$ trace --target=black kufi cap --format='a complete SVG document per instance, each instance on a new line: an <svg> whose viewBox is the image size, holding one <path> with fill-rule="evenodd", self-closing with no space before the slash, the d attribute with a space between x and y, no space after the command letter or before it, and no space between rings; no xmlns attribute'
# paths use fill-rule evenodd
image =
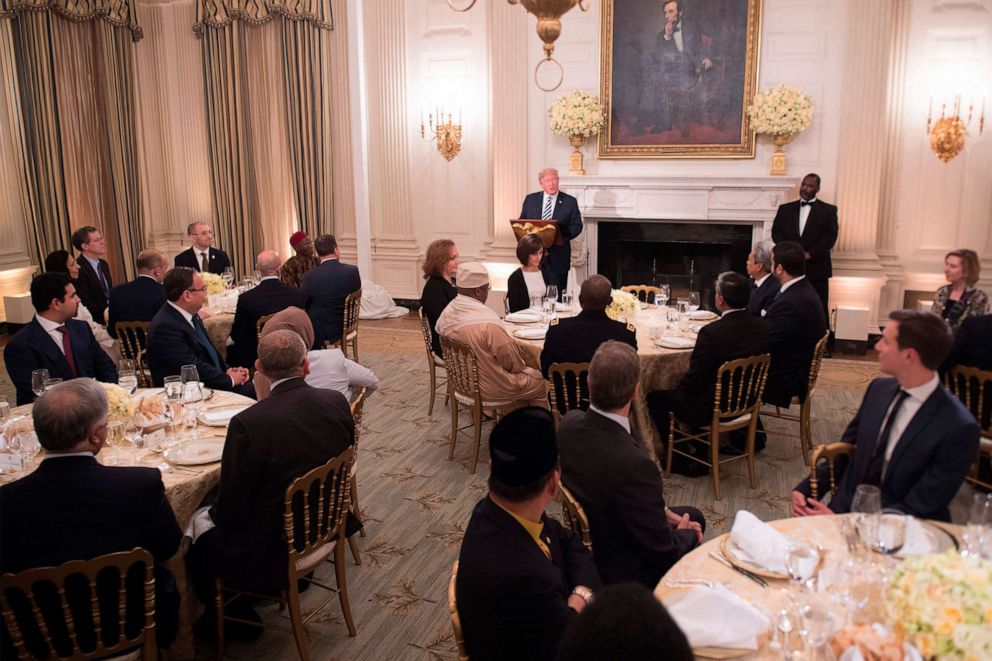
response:
<svg viewBox="0 0 992 661"><path fill-rule="evenodd" d="M558 453L553 417L547 409L536 407L528 407L515 410L501 419L492 431L489 440L492 476L506 486L522 486L533 482L546 475L557 465Z"/></svg>

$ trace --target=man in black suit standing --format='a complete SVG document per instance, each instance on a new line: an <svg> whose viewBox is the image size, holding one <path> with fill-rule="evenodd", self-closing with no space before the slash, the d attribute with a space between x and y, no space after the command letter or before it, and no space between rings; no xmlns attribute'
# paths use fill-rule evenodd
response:
<svg viewBox="0 0 992 661"><path fill-rule="evenodd" d="M802 516L849 512L856 487L863 483L881 488L881 507L897 509L919 518L950 522L948 505L958 491L978 450L979 429L973 415L941 385L936 371L950 350L953 340L949 327L942 319L930 313L901 310L892 312L875 349L878 353L880 371L891 376L874 380L868 387L860 408L840 440L856 445L852 461L848 465L828 506L810 497L809 478L800 483L792 493L793 515ZM823 464L819 484L828 484L827 468Z"/></svg>
<svg viewBox="0 0 992 661"><path fill-rule="evenodd" d="M210 341L203 323L198 314L207 299L206 288L199 272L179 266L166 273L164 284L167 301L152 320L146 342L147 360L154 384L161 387L165 376L180 375L182 365L195 364L201 381L208 387L221 390L234 391L254 398L254 389L249 380L248 370L241 367L228 368Z"/></svg>
<svg viewBox="0 0 992 661"><path fill-rule="evenodd" d="M80 268L77 284L77 294L98 324L105 324L105 313L113 283L108 264L104 257L106 253L106 242L100 231L92 226L84 226L73 233L71 239L73 246L81 253L77 262Z"/></svg>
<svg viewBox="0 0 992 661"><path fill-rule="evenodd" d="M226 586L265 594L287 589L287 547L283 518L283 505L286 488L294 479L326 463L353 445L355 428L348 402L340 392L308 386L303 379L309 370L307 348L298 334L289 330L277 330L263 337L259 344L257 368L271 380L273 386L270 396L235 416L229 426L221 464L221 477L216 503L209 511L209 517L215 527L199 536L192 547L189 559L198 596L207 603L212 603L215 577L220 578ZM352 518L348 529L349 534L357 531L359 524ZM242 616L257 619L243 607Z"/></svg>
<svg viewBox="0 0 992 661"><path fill-rule="evenodd" d="M553 168L545 168L539 172L539 181L542 191L529 194L525 197L520 215L520 219L534 219L553 220L557 222L558 238L548 250L547 261L547 270L558 288L559 296L566 291L568 274L571 262L570 240L578 236L583 229L581 216L576 198L560 191L558 171Z"/></svg>
<svg viewBox="0 0 992 661"><path fill-rule="evenodd" d="M746 312L750 294L750 284L747 278L735 272L724 272L718 276L715 286L715 305L721 315L719 319L700 328L687 371L675 390L659 390L648 394L647 401L653 419L663 438L668 442L670 422L669 412L674 411L678 420L694 427L706 426L712 422L717 373L721 365L728 361L769 352L769 337L764 322ZM690 460L673 466L673 471L694 476L706 474L706 467ZM733 445L743 447L743 440L733 434L731 441ZM756 441L756 449L763 449L763 438Z"/></svg>
<svg viewBox="0 0 992 661"><path fill-rule="evenodd" d="M591 405L588 411L572 410L562 420L558 431L563 482L582 505L588 517L596 565L605 584L633 581L652 589L679 558L701 542L705 521L701 512L692 507L670 509L666 507L660 470L630 432L629 410L639 388L640 364L636 351L628 345L609 340L599 348L592 360L589 375Z"/></svg>
<svg viewBox="0 0 992 661"><path fill-rule="evenodd" d="M36 310L34 319L17 332L8 342L4 350L4 361L11 380L15 388L18 405L31 403L35 398L32 388L32 371L47 368L50 378L60 378L67 381L79 377L88 377L110 383L117 383L116 367L96 340L88 324L74 319L80 301L67 273L49 272L37 276L32 282L30 288L32 304Z"/></svg>
<svg viewBox="0 0 992 661"><path fill-rule="evenodd" d="M121 321L150 321L166 301L165 293L162 283L168 268L168 263L163 253L153 249L146 249L141 252L136 260L137 276L133 281L119 285L111 291L108 319L108 333L116 339L116 322Z"/></svg>
<svg viewBox="0 0 992 661"><path fill-rule="evenodd" d="M800 200L780 205L773 222L772 235L773 242L794 241L803 245L806 278L821 300L825 319L829 319L829 279L832 275L831 251L838 238L838 211L836 206L818 200L816 196L820 188L820 176L812 173L805 176L800 187Z"/></svg>
<svg viewBox="0 0 992 661"><path fill-rule="evenodd" d="M175 256L174 266L190 268L202 272L208 272L220 275L231 265L229 257L224 251L213 247L214 237L212 229L206 222L193 222L188 225L187 234L191 242L191 247Z"/></svg>
<svg viewBox="0 0 992 661"><path fill-rule="evenodd" d="M566 625L589 604L601 582L592 556L576 535L543 512L556 494L560 478L553 417L546 409L525 406L500 419L489 438L491 466L488 495L475 505L461 546L455 591L468 655L475 661L514 659L553 659Z"/></svg>
<svg viewBox="0 0 992 661"><path fill-rule="evenodd" d="M975 367L987 371L992 371L992 314L968 317L961 323L955 334L954 344L944 364L945 369L958 365L965 365Z"/></svg>
<svg viewBox="0 0 992 661"><path fill-rule="evenodd" d="M826 331L825 319L821 302L815 290L803 275L807 262L804 256L803 246L797 242L786 241L775 245L773 252L773 274L782 286L764 318L770 340L771 360L763 399L766 403L788 408L793 397L805 398L810 367L815 347Z"/></svg>
<svg viewBox="0 0 992 661"><path fill-rule="evenodd" d="M779 282L771 273L771 264L773 245L770 241L763 241L758 243L749 255L746 264L746 270L751 279L750 286L750 298L747 305L747 312L755 316L764 317L780 288Z"/></svg>
<svg viewBox="0 0 992 661"><path fill-rule="evenodd" d="M259 285L241 295L238 299L237 306L230 336L233 343L228 349L228 361L231 365L249 367L253 365L257 357L257 322L262 316L274 314L288 307L305 308L305 297L300 289L285 284L279 280L280 258L276 252L267 250L258 254L255 267L262 277Z"/></svg>
<svg viewBox="0 0 992 661"><path fill-rule="evenodd" d="M70 560L85 559L140 547L150 552L154 559L156 597L155 616L158 647L167 647L176 634L180 598L172 574L162 565L177 552L182 536L170 504L166 499L161 474L155 468L102 466L96 459L107 439L108 403L104 388L90 380L78 379L55 386L36 401L32 413L36 435L47 455L33 473L0 488L0 572L17 572L36 567L57 566ZM92 625L84 618L76 618L76 624L92 633ZM116 579L107 591L116 599ZM98 580L98 592L103 592L102 582Z"/></svg>
<svg viewBox="0 0 992 661"><path fill-rule="evenodd" d="M340 262L340 252L334 236L329 234L325 234L318 237L314 243L320 263L318 267L307 272L303 279L302 291L306 299L306 308L314 327L315 335L313 349L323 349L325 342L334 343L341 339L344 319L344 300L351 293L361 289L361 278L357 267Z"/></svg>

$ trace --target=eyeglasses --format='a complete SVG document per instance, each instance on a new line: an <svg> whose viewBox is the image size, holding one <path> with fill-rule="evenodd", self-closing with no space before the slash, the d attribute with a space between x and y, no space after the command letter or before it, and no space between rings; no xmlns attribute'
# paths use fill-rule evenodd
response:
<svg viewBox="0 0 992 661"><path fill-rule="evenodd" d="M204 292L208 289L205 285L204 287L198 288L188 288L184 291L193 292Z"/></svg>

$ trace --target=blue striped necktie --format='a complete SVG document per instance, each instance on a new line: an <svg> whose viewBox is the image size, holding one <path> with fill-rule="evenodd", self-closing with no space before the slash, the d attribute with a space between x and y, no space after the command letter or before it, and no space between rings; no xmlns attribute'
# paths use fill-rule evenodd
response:
<svg viewBox="0 0 992 661"><path fill-rule="evenodd" d="M542 215L542 220L552 220L552 203L553 199L551 196L547 196Z"/></svg>

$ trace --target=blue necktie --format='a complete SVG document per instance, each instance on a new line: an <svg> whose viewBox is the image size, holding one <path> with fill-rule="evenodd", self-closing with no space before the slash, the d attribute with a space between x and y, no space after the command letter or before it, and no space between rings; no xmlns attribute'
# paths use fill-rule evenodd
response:
<svg viewBox="0 0 992 661"><path fill-rule="evenodd" d="M222 364L216 351L208 337L202 322L198 315L192 315L193 327L199 342L208 352L213 363L217 369L223 371Z"/></svg>
<svg viewBox="0 0 992 661"><path fill-rule="evenodd" d="M779 289L781 290L777 291L773 299L773 302L778 300L782 296L783 292L783 290Z"/></svg>
<svg viewBox="0 0 992 661"><path fill-rule="evenodd" d="M552 197L548 196L546 200L542 215L542 220L551 220L553 215L552 208Z"/></svg>
<svg viewBox="0 0 992 661"><path fill-rule="evenodd" d="M97 269L98 276L101 284L105 299L109 300L109 284L105 275L102 269L102 265L98 262Z"/></svg>

